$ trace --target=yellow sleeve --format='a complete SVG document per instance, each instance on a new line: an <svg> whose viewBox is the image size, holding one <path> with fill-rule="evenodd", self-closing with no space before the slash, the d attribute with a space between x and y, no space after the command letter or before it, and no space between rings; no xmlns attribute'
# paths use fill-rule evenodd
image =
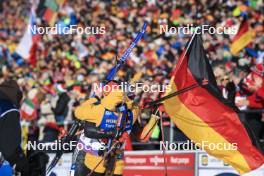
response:
<svg viewBox="0 0 264 176"><path fill-rule="evenodd" d="M147 141L150 137L152 134L154 130L154 128L158 120L157 116L153 115L151 115L151 117L149 121L145 126L142 131L140 135L140 140L143 141Z"/></svg>
<svg viewBox="0 0 264 176"><path fill-rule="evenodd" d="M76 108L74 112L77 119L82 120L88 121L91 122L96 123L96 127L97 126L99 125L104 114L104 108L101 104L97 105L94 105L94 103L98 101L97 100L96 98L92 98L90 99L89 99Z"/></svg>
<svg viewBox="0 0 264 176"><path fill-rule="evenodd" d="M118 104L120 104L124 101L126 97L125 98L124 92L116 90L111 92L101 100L101 104L107 109L111 111L115 111Z"/></svg>
<svg viewBox="0 0 264 176"><path fill-rule="evenodd" d="M103 98L101 99L101 103L97 105L94 105L94 103L98 101L96 100L98 99L94 98L89 99L76 108L75 112L74 112L77 119L91 122L96 123L96 126L99 126L103 117L106 108L107 109L113 112L118 104L122 103L122 102L124 98L124 93L120 91L113 91Z"/></svg>

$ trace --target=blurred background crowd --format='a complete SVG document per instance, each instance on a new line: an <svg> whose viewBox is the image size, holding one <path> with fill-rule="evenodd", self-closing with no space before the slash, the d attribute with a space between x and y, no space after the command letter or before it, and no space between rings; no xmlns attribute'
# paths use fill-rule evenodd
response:
<svg viewBox="0 0 264 176"><path fill-rule="evenodd" d="M109 0L96 1L88 0L82 0L66 1L58 13L57 24L67 25L74 24L81 26L104 26L106 30L105 34L77 35L79 34L65 35L61 34L57 35L48 34L42 36L34 46L28 59L23 58L16 53L16 49L28 26L32 2L25 0L11 0L7 1L0 1L0 82L11 77L17 81L24 93L24 100L21 107L21 114L23 122L28 127L24 129L27 138L44 141L52 141L60 134L64 132L74 118L72 112L79 103L90 96L92 88L92 83L103 80L107 73L128 47L146 19L150 24L143 38L134 49L125 66L117 75L118 79L125 81L132 80L146 84L168 84L171 72L191 35L185 35L180 31L178 35L160 34L160 25L168 24L170 26L184 26L188 24L200 25L207 24L214 26L238 26L246 15L254 33L254 41L236 55L232 55L230 51L233 35L217 35L203 34L204 45L214 71L219 87L222 91L224 97L235 103L238 108L249 113L243 113L248 122L259 138L264 138L264 117L263 113L264 103L263 63L264 53L264 3L260 0L237 1L233 0L202 0L198 1L192 0L150 0L146 1L136 0L129 1ZM148 93L137 92L134 99L141 105L146 101L155 100L163 94L151 92ZM175 127L173 127L173 140L180 141L185 139L184 135ZM48 26L37 14L41 9L36 8L37 17L36 22L37 26ZM164 123L167 138L171 138L169 118ZM151 115L148 111L143 111L141 119L144 123ZM158 127L151 140L158 141L160 136Z"/></svg>

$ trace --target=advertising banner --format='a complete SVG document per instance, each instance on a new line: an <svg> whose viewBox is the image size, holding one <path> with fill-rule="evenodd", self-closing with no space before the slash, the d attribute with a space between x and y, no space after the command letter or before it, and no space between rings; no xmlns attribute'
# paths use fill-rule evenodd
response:
<svg viewBox="0 0 264 176"><path fill-rule="evenodd" d="M166 151L166 154L165 154L168 176L240 176L232 167L220 160L209 155L205 152L201 151ZM164 176L166 168L164 162L163 151L126 151L124 158L125 163L124 172L123 176ZM72 158L72 153L68 153L63 155L63 156L58 163L49 176L70 176L70 170ZM245 176L264 176L264 168L261 168L250 173L242 175ZM50 160L51 161L55 155L53 154L49 154Z"/></svg>
<svg viewBox="0 0 264 176"><path fill-rule="evenodd" d="M124 176L148 176L152 175L159 176L163 176L165 173L166 168L164 163L164 159L162 151L139 151L135 152L126 152L125 155L125 161ZM168 176L194 176L195 154L195 153L170 152L166 152L165 159L166 157L166 163L168 174Z"/></svg>

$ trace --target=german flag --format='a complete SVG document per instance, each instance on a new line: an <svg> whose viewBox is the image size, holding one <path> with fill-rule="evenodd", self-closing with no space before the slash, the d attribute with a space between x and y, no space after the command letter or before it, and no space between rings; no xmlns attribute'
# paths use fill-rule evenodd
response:
<svg viewBox="0 0 264 176"><path fill-rule="evenodd" d="M242 49L248 45L253 39L253 30L251 29L249 24L245 17L244 18L239 28L238 32L233 39L231 46L231 52L234 56L235 55Z"/></svg>
<svg viewBox="0 0 264 176"><path fill-rule="evenodd" d="M187 51L186 55L181 56L177 66L173 72L170 84L172 89L166 94L170 94L177 91L196 84L201 85L193 89L174 97L168 99L164 101L164 107L166 112L173 120L177 127L200 147L210 154L220 159L234 167L240 174L246 173L259 167L264 163L264 157L252 143L251 139L247 131L240 120L237 109L225 100L222 96L217 86L216 81L204 49L202 43L202 39L200 35L195 35ZM202 85L203 80L209 81L207 85Z"/></svg>

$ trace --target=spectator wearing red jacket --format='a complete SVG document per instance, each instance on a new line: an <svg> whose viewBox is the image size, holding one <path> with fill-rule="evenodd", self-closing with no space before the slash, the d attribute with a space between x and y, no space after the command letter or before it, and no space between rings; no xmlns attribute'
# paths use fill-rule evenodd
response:
<svg viewBox="0 0 264 176"><path fill-rule="evenodd" d="M254 81L253 94L247 97L249 107L252 108L264 108L264 73L264 68L263 64L258 64L252 68L252 73Z"/></svg>

